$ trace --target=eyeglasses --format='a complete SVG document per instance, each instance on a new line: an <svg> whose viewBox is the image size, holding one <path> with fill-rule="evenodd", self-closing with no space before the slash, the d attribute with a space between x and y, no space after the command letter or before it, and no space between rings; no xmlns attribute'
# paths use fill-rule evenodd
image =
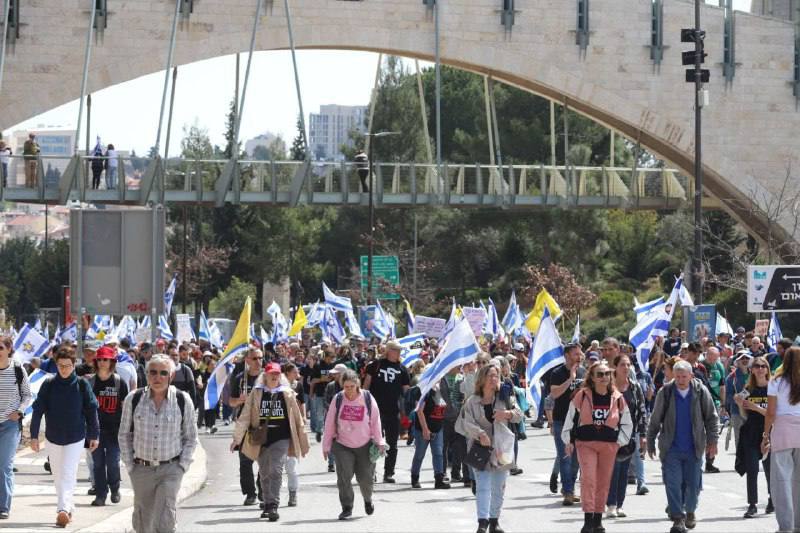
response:
<svg viewBox="0 0 800 533"><path fill-rule="evenodd" d="M6 351L8 349L5 345L1 344L0 345L0 351Z"/></svg>
<svg viewBox="0 0 800 533"><path fill-rule="evenodd" d="M599 379L607 377L610 377L613 373L612 371L608 371L606 372L596 372L594 373L594 377Z"/></svg>
<svg viewBox="0 0 800 533"><path fill-rule="evenodd" d="M769 368L768 365L762 364L756 364L752 365L752 368L757 369L764 369Z"/></svg>
<svg viewBox="0 0 800 533"><path fill-rule="evenodd" d="M74 366L72 362L67 362L69 363L57 363L57 367L61 369L69 369L74 367L72 366Z"/></svg>
<svg viewBox="0 0 800 533"><path fill-rule="evenodd" d="M149 376L154 377L158 376L167 377L169 376L169 371L167 370L160 370L150 369L148 372Z"/></svg>

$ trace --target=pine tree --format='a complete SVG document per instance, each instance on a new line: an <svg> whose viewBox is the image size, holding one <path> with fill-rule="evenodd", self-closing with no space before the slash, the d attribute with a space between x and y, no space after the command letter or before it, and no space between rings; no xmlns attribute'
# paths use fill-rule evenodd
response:
<svg viewBox="0 0 800 533"><path fill-rule="evenodd" d="M302 161L306 159L306 146L304 140L305 136L300 118L299 116L296 123L297 129L297 134L292 143L290 150L290 159L296 161Z"/></svg>

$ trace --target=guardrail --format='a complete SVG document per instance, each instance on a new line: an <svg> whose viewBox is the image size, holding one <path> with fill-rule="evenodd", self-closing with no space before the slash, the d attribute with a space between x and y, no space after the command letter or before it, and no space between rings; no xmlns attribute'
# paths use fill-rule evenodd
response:
<svg viewBox="0 0 800 533"><path fill-rule="evenodd" d="M440 172L431 164L375 162L373 169L374 199L377 205L396 206L431 205L478 206L482 205L525 206L545 205L586 207L675 208L693 196L693 182L674 169L529 165L490 166L486 165L444 164ZM52 203L74 200L93 203L145 204L149 201L162 202L209 203L213 202L289 204L294 176L303 170L303 162L238 160L232 175L236 177L227 191L215 191L215 187L229 164L228 160L191 160L172 158L168 160L124 157L109 158L44 156L33 158L10 156L7 161L7 176L0 191L0 199L23 202ZM299 203L337 205L358 205L367 203L368 194L362 192L355 163L349 162L312 162L300 194Z"/></svg>

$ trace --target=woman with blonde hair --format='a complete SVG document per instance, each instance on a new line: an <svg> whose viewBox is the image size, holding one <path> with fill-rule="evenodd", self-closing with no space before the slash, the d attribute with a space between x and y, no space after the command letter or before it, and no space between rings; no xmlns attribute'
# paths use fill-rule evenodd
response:
<svg viewBox="0 0 800 533"><path fill-rule="evenodd" d="M771 495L775 503L776 517L781 532L799 531L800 527L800 347L793 346L785 351L782 366L776 371L775 376L769 383L767 392L768 404L761 447L762 453L770 452L770 475Z"/></svg>
<svg viewBox="0 0 800 533"><path fill-rule="evenodd" d="M492 364L481 367L477 374L473 393L465 401L455 427L456 431L466 437L468 456L474 446L495 448L496 424L517 424L523 417L513 394L503 400L500 395L500 369ZM514 463L502 464L493 452L483 470L473 468L476 484L476 501L478 524L477 533L504 533L499 524L499 517L503 503L506 479Z"/></svg>
<svg viewBox="0 0 800 533"><path fill-rule="evenodd" d="M616 388L612 379L613 373L603 360L590 365L583 386L573 395L561 435L566 447L566 454L570 456L575 447L581 471L581 504L584 511L584 525L580 533L605 533L602 521L618 450L630 440L633 429L631 414L623 396Z"/></svg>

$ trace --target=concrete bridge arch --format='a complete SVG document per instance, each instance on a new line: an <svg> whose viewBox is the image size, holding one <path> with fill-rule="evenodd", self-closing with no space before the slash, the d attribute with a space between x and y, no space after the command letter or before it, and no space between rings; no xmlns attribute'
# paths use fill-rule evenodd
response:
<svg viewBox="0 0 800 533"><path fill-rule="evenodd" d="M556 101L617 130L691 175L693 166L693 86L684 82L684 68L680 63L680 28L693 25L693 3L685 0L663 0L664 57L659 66L650 57L652 0L607 0L591 3L586 47L576 44L578 0L534 0L518 3L511 31L500 23L501 0L439 0L441 36L440 45L442 63L485 74ZM800 163L800 115L793 89L795 30L790 22L738 13L734 14L736 75L727 82L722 73L725 12L719 8L704 5L702 13L711 79L711 106L704 110L704 164L706 189L759 237L765 230L763 218L752 213L752 199L780 191L788 168ZM20 36L6 62L5 80L0 95L0 129L79 97L86 27L89 19L88 2L76 0L21 0ZM432 11L417 0L289 0L296 44L299 48L366 50L432 60L435 42ZM88 90L94 91L163 69L175 2L171 0L108 0L108 23L92 53ZM194 0L193 13L181 24L174 58L178 65L242 51L248 48L254 0ZM283 2L270 1L256 42L259 50L285 49L289 46ZM780 220L786 237L795 241L792 213Z"/></svg>

